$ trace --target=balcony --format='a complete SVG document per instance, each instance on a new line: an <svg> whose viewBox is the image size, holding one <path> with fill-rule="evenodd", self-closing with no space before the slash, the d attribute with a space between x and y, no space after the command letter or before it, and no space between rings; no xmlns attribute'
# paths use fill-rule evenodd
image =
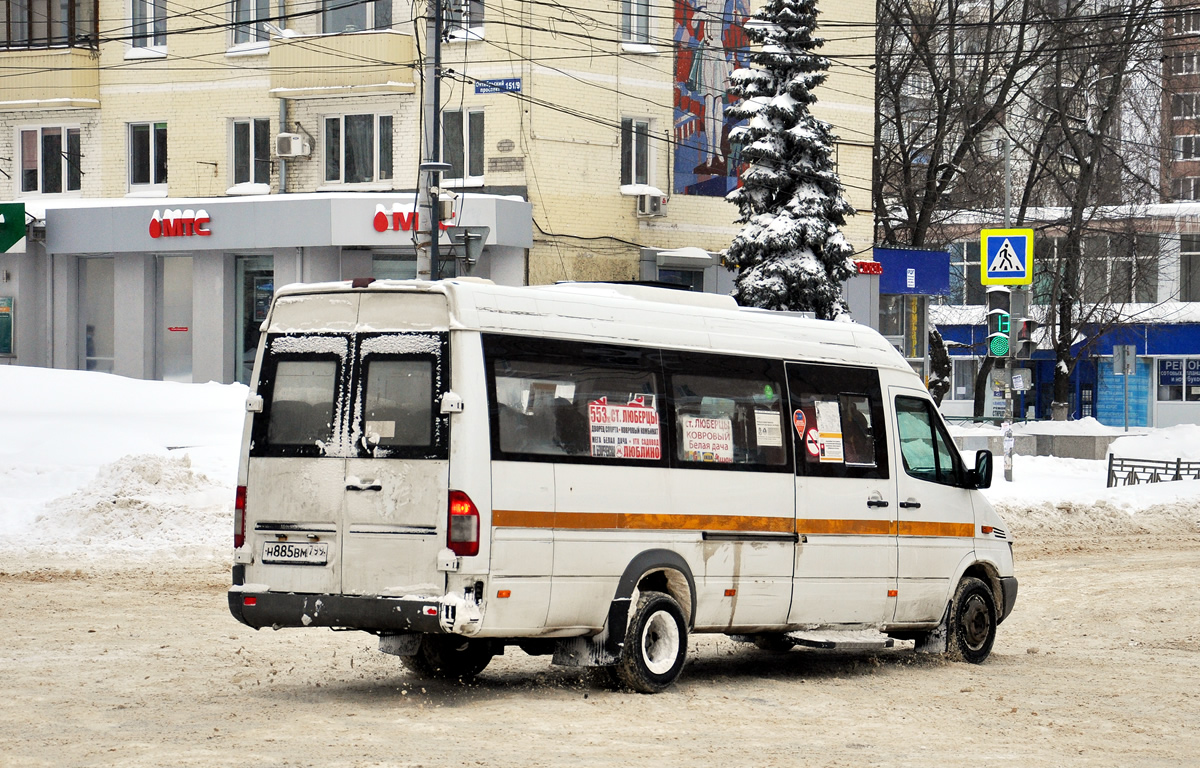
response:
<svg viewBox="0 0 1200 768"><path fill-rule="evenodd" d="M412 35L392 30L327 35L276 37L271 40L268 59L270 78L270 94L278 98L297 99L411 93L415 90L414 77L415 52Z"/></svg>
<svg viewBox="0 0 1200 768"><path fill-rule="evenodd" d="M0 49L0 67L6 74L0 81L0 112L58 109L99 108L99 59L93 50L85 48Z"/></svg>

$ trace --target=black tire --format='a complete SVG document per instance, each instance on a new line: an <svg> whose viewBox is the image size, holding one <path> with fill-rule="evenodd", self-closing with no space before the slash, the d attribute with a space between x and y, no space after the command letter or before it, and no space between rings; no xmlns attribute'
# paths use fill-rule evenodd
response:
<svg viewBox="0 0 1200 768"><path fill-rule="evenodd" d="M641 593L634 614L630 618L620 659L614 671L616 679L624 686L643 693L658 693L670 686L678 677L685 663L687 650L687 627L681 608L673 597L662 592L648 591Z"/></svg>
<svg viewBox="0 0 1200 768"><path fill-rule="evenodd" d="M474 640L455 635L423 635L417 654L399 657L404 666L421 676L466 681L471 680L489 664L495 653L492 643L486 640Z"/></svg>
<svg viewBox="0 0 1200 768"><path fill-rule="evenodd" d="M771 652L786 652L795 647L796 643L786 635L782 633L761 633L754 635L753 643L758 649Z"/></svg>
<svg viewBox="0 0 1200 768"><path fill-rule="evenodd" d="M977 664L981 663L989 656L995 640L997 627L997 609L992 591L988 585L978 578L966 577L959 583L950 609L947 643L947 654L951 659Z"/></svg>

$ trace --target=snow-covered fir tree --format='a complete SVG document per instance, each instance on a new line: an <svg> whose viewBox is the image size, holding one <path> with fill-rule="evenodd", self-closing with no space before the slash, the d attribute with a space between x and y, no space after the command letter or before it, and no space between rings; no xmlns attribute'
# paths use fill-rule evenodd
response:
<svg viewBox="0 0 1200 768"><path fill-rule="evenodd" d="M817 13L815 0L769 0L746 26L746 33L758 45L750 67L736 70L731 76L731 92L741 99L727 110L730 116L747 121L730 132L731 142L742 145L741 157L750 164L742 176L742 185L726 197L740 208L739 222L745 225L728 250L727 264L738 271L734 296L740 305L780 310L813 311L821 319L849 319L849 312L841 293L841 283L853 274L852 248L838 229L854 211L844 197L842 185L834 170L832 159L833 134L829 125L811 115L810 106L817 100L812 91L825 81L829 60L814 53L825 41L814 36Z"/></svg>

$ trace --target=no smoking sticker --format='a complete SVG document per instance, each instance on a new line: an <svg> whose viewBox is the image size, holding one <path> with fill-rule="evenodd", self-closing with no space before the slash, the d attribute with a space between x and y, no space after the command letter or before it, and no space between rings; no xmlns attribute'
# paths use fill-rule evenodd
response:
<svg viewBox="0 0 1200 768"><path fill-rule="evenodd" d="M805 438L805 446L808 453L814 457L820 457L820 442L817 430L814 428L808 431Z"/></svg>

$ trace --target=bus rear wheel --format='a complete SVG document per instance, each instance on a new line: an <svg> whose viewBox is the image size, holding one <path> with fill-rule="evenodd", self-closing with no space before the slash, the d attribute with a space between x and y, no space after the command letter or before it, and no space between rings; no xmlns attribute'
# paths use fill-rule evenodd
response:
<svg viewBox="0 0 1200 768"><path fill-rule="evenodd" d="M997 612L993 593L986 583L977 578L968 577L959 582L950 610L947 644L947 652L951 659L980 664L990 655L997 632Z"/></svg>
<svg viewBox="0 0 1200 768"><path fill-rule="evenodd" d="M417 654L400 657L404 666L420 675L428 677L469 681L486 668L495 654L492 642L484 640L474 640L455 635L423 635Z"/></svg>
<svg viewBox="0 0 1200 768"><path fill-rule="evenodd" d="M670 686L679 677L686 659L687 645L687 628L681 608L675 599L668 594L648 590L640 595L635 612L630 619L620 659L615 669L615 676L618 682L636 691L644 693L658 693Z"/></svg>

